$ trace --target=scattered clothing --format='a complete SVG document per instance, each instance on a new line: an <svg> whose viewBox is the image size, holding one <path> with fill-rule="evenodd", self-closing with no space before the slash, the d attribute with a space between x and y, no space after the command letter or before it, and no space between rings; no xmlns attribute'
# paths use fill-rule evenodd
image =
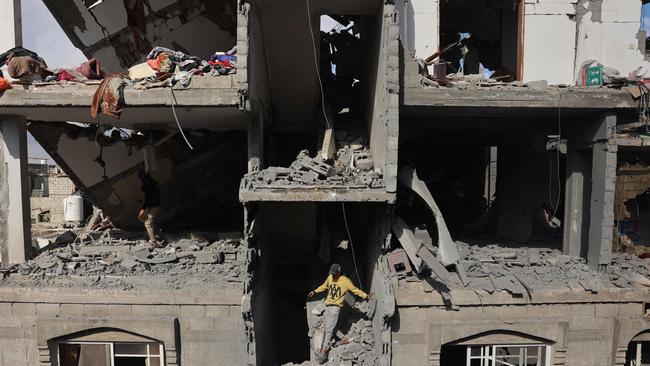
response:
<svg viewBox="0 0 650 366"><path fill-rule="evenodd" d="M95 118L99 112L119 119L121 115L123 102L122 97L123 88L126 84L123 74L109 74L98 87L94 95L91 107L91 117Z"/></svg>
<svg viewBox="0 0 650 366"><path fill-rule="evenodd" d="M12 54L7 57L7 70L10 76L17 79L31 75L39 75L42 80L47 76L53 73L47 69L47 66L43 60L39 58L35 58L31 56L17 56Z"/></svg>
<svg viewBox="0 0 650 366"><path fill-rule="evenodd" d="M0 77L0 93L12 88L11 84L9 81L2 77Z"/></svg>
<svg viewBox="0 0 650 366"><path fill-rule="evenodd" d="M156 77L156 72L148 63L144 62L146 63L141 63L131 67L128 71L130 80L142 79L150 77Z"/></svg>
<svg viewBox="0 0 650 366"><path fill-rule="evenodd" d="M56 74L55 76L57 81L73 81L77 80L77 77L75 76L69 71L65 69L60 69Z"/></svg>
<svg viewBox="0 0 650 366"><path fill-rule="evenodd" d="M30 56L34 58L39 59L44 62L36 53L32 51L19 46L11 49L7 51L2 54L0 54L0 66L1 66L5 65L8 60L11 56Z"/></svg>
<svg viewBox="0 0 650 366"><path fill-rule="evenodd" d="M92 58L85 62L83 62L77 70L79 72L86 78L90 80L96 80L103 79L104 73L101 67L99 60Z"/></svg>
<svg viewBox="0 0 650 366"><path fill-rule="evenodd" d="M145 0L122 0L127 14L127 26L132 29L135 47L140 53L145 54L152 47L147 37L147 23L144 10Z"/></svg>

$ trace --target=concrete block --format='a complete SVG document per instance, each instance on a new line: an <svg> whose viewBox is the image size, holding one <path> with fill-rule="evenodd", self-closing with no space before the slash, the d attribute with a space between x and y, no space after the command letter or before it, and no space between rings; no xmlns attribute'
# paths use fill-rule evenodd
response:
<svg viewBox="0 0 650 366"><path fill-rule="evenodd" d="M129 317L133 315L133 310L132 305L116 304L110 304L107 310L110 315L110 316L117 317Z"/></svg>
<svg viewBox="0 0 650 366"><path fill-rule="evenodd" d="M38 303L37 306L36 310L38 318L39 317L55 317L59 315L60 313L60 306L59 304L51 303Z"/></svg>
<svg viewBox="0 0 650 366"><path fill-rule="evenodd" d="M638 318L643 316L643 304L639 303L627 303L623 304L618 304L618 316L622 318Z"/></svg>
<svg viewBox="0 0 650 366"><path fill-rule="evenodd" d="M595 307L595 315L596 317L600 317L613 318L618 316L618 305L616 304L596 304Z"/></svg>
<svg viewBox="0 0 650 366"><path fill-rule="evenodd" d="M12 314L12 303L4 302L2 303L0 303L0 317L3 316L11 316Z"/></svg>
<svg viewBox="0 0 650 366"><path fill-rule="evenodd" d="M32 303L14 303L12 308L14 312L12 312L14 316L35 316L36 314L36 304Z"/></svg>
<svg viewBox="0 0 650 366"><path fill-rule="evenodd" d="M240 312L232 313L231 314L230 310L229 306L206 306L205 309L205 317L224 318L228 317L232 315L235 316L241 316Z"/></svg>
<svg viewBox="0 0 650 366"><path fill-rule="evenodd" d="M61 304L60 307L60 312L61 316L69 317L74 316L79 317L77 316L81 316L85 313L84 312L83 304Z"/></svg>
<svg viewBox="0 0 650 366"><path fill-rule="evenodd" d="M109 305L103 304L83 304L83 315L90 317L100 318L104 318L110 316L109 309Z"/></svg>
<svg viewBox="0 0 650 366"><path fill-rule="evenodd" d="M182 305L180 308L180 312L179 316L182 318L201 318L205 317L205 306L199 305Z"/></svg>
<svg viewBox="0 0 650 366"><path fill-rule="evenodd" d="M591 318L595 317L595 304L572 304L571 307L571 315L572 317L583 318Z"/></svg>

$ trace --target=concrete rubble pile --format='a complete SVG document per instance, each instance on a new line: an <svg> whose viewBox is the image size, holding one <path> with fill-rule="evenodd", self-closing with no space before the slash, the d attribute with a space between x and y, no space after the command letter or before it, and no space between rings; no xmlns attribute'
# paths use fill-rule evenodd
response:
<svg viewBox="0 0 650 366"><path fill-rule="evenodd" d="M242 189L248 190L263 189L319 188L343 187L352 189L375 188L380 188L384 186L381 169L374 169L374 163L369 149L362 144L360 139L354 139L341 142L346 136L337 132L338 149L335 153L333 161L326 161L319 152L315 157L310 157L309 152L305 150L300 151L295 160L288 168L282 167L270 167L260 171L247 174L242 182Z"/></svg>
<svg viewBox="0 0 650 366"><path fill-rule="evenodd" d="M223 287L240 287L245 270L246 251L241 242L241 233L224 233L216 235L217 240L210 240L210 235L188 238L181 237L170 241L157 248L151 248L142 233L133 233L116 230L88 233L83 241L71 231L67 231L34 258L26 262L15 265L5 272L0 281L0 285L48 286L76 279L86 279L77 285L95 288L110 288L123 286L130 287L129 279L155 277L155 281L150 281L147 285L165 288L182 288L186 278L209 280L213 285Z"/></svg>
<svg viewBox="0 0 650 366"><path fill-rule="evenodd" d="M598 271L590 269L583 258L564 255L558 250L543 248L507 248L492 244L485 246L472 246L459 242L459 248L462 257L461 261L468 274L469 284L465 288L457 276L449 276L443 284L451 289L467 288L473 290L483 290L491 294L500 291L507 291L515 297L533 297L535 292L552 289L557 290L566 289L574 291L584 291L595 293L605 288L617 288L650 287L650 260L627 254L615 254L607 271ZM425 291L430 292L438 289L435 284L425 286ZM410 282L415 277L407 277L405 281Z"/></svg>
<svg viewBox="0 0 650 366"><path fill-rule="evenodd" d="M322 363L317 364L330 366L345 366L362 365L366 366L375 365L374 346L374 333L373 333L370 308L367 302L357 302L350 309L349 315L345 317L346 311L342 312L334 339L336 343L331 347L326 360ZM323 315L325 308L324 303L319 303L311 312L312 317L311 322L312 326L309 333L310 337L314 337L315 329L324 325L324 320ZM304 366L316 364L310 361L306 361L300 364L289 363L284 366L295 366L300 365Z"/></svg>

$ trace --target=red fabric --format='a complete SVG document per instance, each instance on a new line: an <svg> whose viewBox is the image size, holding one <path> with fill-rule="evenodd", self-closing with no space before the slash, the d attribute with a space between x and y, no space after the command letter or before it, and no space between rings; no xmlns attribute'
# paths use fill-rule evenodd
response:
<svg viewBox="0 0 650 366"><path fill-rule="evenodd" d="M215 66L219 65L225 68L235 68L231 61L227 60L225 61L208 61L209 64Z"/></svg>
<svg viewBox="0 0 650 366"><path fill-rule="evenodd" d="M151 59L147 60L147 63L153 70L158 71L159 71L159 61L156 59Z"/></svg>
<svg viewBox="0 0 650 366"><path fill-rule="evenodd" d="M75 77L66 71L64 70L60 70L56 75L56 79L59 81L75 81L76 79Z"/></svg>
<svg viewBox="0 0 650 366"><path fill-rule="evenodd" d="M135 46L138 51L143 54L147 54L150 50L152 48L150 43L146 37L147 33L147 23L144 8L144 0L123 0L123 2L127 16L127 25L132 29Z"/></svg>
<svg viewBox="0 0 650 366"><path fill-rule="evenodd" d="M3 92L7 90L12 88L11 84L7 80L2 77L0 77L0 92Z"/></svg>

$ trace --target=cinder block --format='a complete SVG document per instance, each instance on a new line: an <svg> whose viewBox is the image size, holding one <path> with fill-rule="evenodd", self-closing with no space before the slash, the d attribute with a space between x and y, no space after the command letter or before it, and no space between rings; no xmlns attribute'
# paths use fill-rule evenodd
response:
<svg viewBox="0 0 650 366"><path fill-rule="evenodd" d="M14 303L12 308L14 312L12 312L14 316L35 316L36 314L36 304L32 303Z"/></svg>
<svg viewBox="0 0 650 366"><path fill-rule="evenodd" d="M11 316L12 314L12 303L7 302L4 302L0 303L0 317L3 316Z"/></svg>
<svg viewBox="0 0 650 366"><path fill-rule="evenodd" d="M201 318L205 317L205 306L201 305L182 305L180 308L180 317L183 318Z"/></svg>
<svg viewBox="0 0 650 366"><path fill-rule="evenodd" d="M70 316L81 316L85 313L84 312L83 304L61 304L60 307L60 312L61 316L69 317Z"/></svg>
<svg viewBox="0 0 650 366"><path fill-rule="evenodd" d="M595 316L598 317L602 317L613 318L618 316L618 305L616 304L596 304L595 311Z"/></svg>
<svg viewBox="0 0 650 366"><path fill-rule="evenodd" d="M103 304L84 304L83 307L83 316L102 318L109 316L109 312L108 307L110 306Z"/></svg>
<svg viewBox="0 0 650 366"><path fill-rule="evenodd" d="M624 303L622 304L618 304L618 316L622 318L638 318L643 316L643 304L639 303Z"/></svg>
<svg viewBox="0 0 650 366"><path fill-rule="evenodd" d="M223 318L231 316L231 314L229 306L206 306L205 309L205 317ZM240 316L239 312L235 313L231 313L235 316Z"/></svg>
<svg viewBox="0 0 650 366"><path fill-rule="evenodd" d="M37 306L36 311L38 316L41 317L55 317L59 315L60 313L60 305L57 303L38 303Z"/></svg>
<svg viewBox="0 0 650 366"><path fill-rule="evenodd" d="M133 310L132 305L116 304L114 305L110 304L112 305L108 305L107 312L108 312L110 316L122 317L126 317L134 315L133 314Z"/></svg>

